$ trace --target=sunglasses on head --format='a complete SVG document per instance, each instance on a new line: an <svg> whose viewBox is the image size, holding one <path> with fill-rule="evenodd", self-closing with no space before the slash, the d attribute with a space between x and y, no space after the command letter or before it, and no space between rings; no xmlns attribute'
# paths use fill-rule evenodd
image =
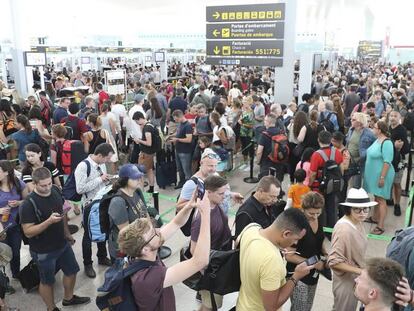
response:
<svg viewBox="0 0 414 311"><path fill-rule="evenodd" d="M217 154L213 153L209 153L207 154L202 157L203 159L208 157L209 159L213 159L220 160L220 158Z"/></svg>

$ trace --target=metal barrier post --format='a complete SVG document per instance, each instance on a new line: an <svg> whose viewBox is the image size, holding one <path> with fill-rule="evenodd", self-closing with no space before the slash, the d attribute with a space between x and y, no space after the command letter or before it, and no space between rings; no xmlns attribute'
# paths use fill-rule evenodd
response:
<svg viewBox="0 0 414 311"><path fill-rule="evenodd" d="M251 152L250 153L250 176L243 179L245 183L256 183L260 180L258 178L253 176L254 159L254 141L252 138L251 144L252 144L251 148L253 148L253 151Z"/></svg>
<svg viewBox="0 0 414 311"><path fill-rule="evenodd" d="M412 155L413 149L412 151L413 145L414 131L412 131L411 134L409 145L410 145L408 159L407 173L406 180L405 188L402 192L402 195L408 197L409 193L409 188L411 179L412 161Z"/></svg>

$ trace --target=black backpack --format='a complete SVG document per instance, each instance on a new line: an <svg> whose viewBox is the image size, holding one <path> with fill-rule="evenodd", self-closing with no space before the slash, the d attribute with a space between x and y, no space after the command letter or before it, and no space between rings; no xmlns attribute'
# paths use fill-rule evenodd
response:
<svg viewBox="0 0 414 311"><path fill-rule="evenodd" d="M78 125L79 118L77 116L76 118L72 120L67 117L67 118L64 125L67 130L67 133L65 137L66 139L77 140L81 140L81 137Z"/></svg>
<svg viewBox="0 0 414 311"><path fill-rule="evenodd" d="M153 125L152 123L148 122L144 125L148 125L153 128L152 134L153 132L152 139L152 143L151 148L150 146L152 152L155 153L161 151L162 147L162 141L158 128Z"/></svg>
<svg viewBox="0 0 414 311"><path fill-rule="evenodd" d="M403 125L408 131L413 131L414 129L414 111L409 111L404 118Z"/></svg>
<svg viewBox="0 0 414 311"><path fill-rule="evenodd" d="M192 209L192 210L189 217L187 221L180 229L185 236L187 237L191 236L191 226L192 222L195 212L196 209ZM189 179L196 184L196 188L198 183L198 178L194 176L193 176ZM181 192L177 197L177 202L178 202ZM176 214L178 213L177 211Z"/></svg>
<svg viewBox="0 0 414 311"><path fill-rule="evenodd" d="M345 184L342 175L339 165L335 162L335 153L336 149L332 146L330 149L331 153L329 159L326 154L323 150L317 150L316 152L320 154L324 161L324 165L322 169L322 176L320 180L320 184L319 189L322 193L327 194L337 193L343 190Z"/></svg>
<svg viewBox="0 0 414 311"><path fill-rule="evenodd" d="M326 117L324 113L321 114L321 120L320 124L324 126L327 132L333 133L335 131L333 122L330 119L333 114L332 112L329 112Z"/></svg>
<svg viewBox="0 0 414 311"><path fill-rule="evenodd" d="M188 96L188 100L190 104L192 102L195 96L199 91L199 88L196 88L194 86Z"/></svg>

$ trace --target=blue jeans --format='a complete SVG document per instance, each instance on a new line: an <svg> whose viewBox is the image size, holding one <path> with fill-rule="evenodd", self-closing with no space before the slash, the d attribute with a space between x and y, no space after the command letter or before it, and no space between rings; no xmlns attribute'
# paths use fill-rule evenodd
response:
<svg viewBox="0 0 414 311"><path fill-rule="evenodd" d="M16 226L12 227L7 230L7 234L4 243L10 246L12 250L12 254L13 256L10 262L10 266L13 278L17 277L17 276L20 271L20 254L22 238L20 227L16 225Z"/></svg>
<svg viewBox="0 0 414 311"><path fill-rule="evenodd" d="M186 179L187 180L190 179L192 175L191 166L192 154L190 153L176 153L176 158L175 156L176 161L177 169L179 173L180 180L179 181L180 183L184 183Z"/></svg>

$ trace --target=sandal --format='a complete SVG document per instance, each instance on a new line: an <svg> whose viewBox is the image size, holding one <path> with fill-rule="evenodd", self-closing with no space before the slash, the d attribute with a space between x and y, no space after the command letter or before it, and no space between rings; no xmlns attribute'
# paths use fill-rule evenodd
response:
<svg viewBox="0 0 414 311"><path fill-rule="evenodd" d="M364 220L364 222L373 224L377 224L378 222L374 220L373 219L371 215L370 217Z"/></svg>
<svg viewBox="0 0 414 311"><path fill-rule="evenodd" d="M76 215L80 215L80 210L78 206L76 205L74 205L74 214Z"/></svg>
<svg viewBox="0 0 414 311"><path fill-rule="evenodd" d="M377 235L381 235L383 234L385 230L377 226L371 231L371 234Z"/></svg>

